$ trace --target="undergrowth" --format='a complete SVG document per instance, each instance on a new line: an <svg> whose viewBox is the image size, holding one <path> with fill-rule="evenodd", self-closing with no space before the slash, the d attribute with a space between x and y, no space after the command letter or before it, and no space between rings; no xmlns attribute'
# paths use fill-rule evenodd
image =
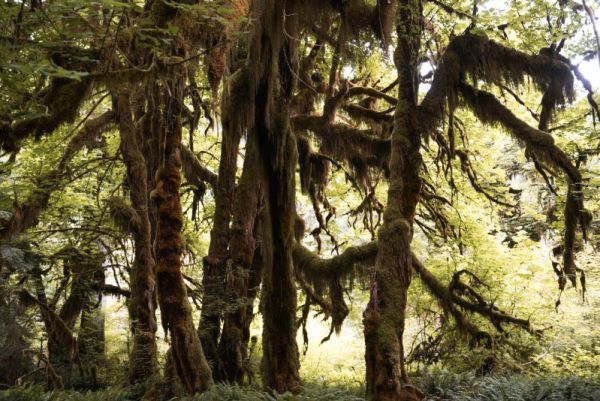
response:
<svg viewBox="0 0 600 401"><path fill-rule="evenodd" d="M594 383L578 377L558 377L532 378L522 375L517 375L478 377L472 374L456 374L445 372L425 372L415 379L415 383L424 393L427 401L543 401L600 401L600 383Z"/></svg>
<svg viewBox="0 0 600 401"><path fill-rule="evenodd" d="M521 375L478 377L468 374L455 374L444 372L426 372L415 378L415 384L422 390L427 401L594 401L600 400L600 383L594 383L575 377L563 377L531 378ZM359 397L344 389L313 386L307 385L300 394L286 394L278 395L257 389L219 384L212 387L210 391L190 397L174 398L168 401L364 401L364 397ZM0 401L121 401L132 400L131 395L126 388L112 387L96 392L77 392L73 391L45 392L41 386L33 386L26 388L12 389L0 392Z"/></svg>

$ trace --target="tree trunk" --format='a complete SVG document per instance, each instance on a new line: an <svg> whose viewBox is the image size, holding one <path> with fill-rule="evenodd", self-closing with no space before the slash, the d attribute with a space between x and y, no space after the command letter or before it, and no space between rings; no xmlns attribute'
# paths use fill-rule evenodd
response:
<svg viewBox="0 0 600 401"><path fill-rule="evenodd" d="M234 200L236 172L241 130L233 121L229 108L224 104L223 110L223 130L218 180L215 196L215 206L214 223L211 232L211 239L208 254L204 261L202 282L204 291L199 332L206 358L213 368L213 377L219 381L229 376L225 374L223 363L218 354L217 345L219 340L220 324L223 312L223 300L225 295L223 289L230 235L229 228Z"/></svg>
<svg viewBox="0 0 600 401"><path fill-rule="evenodd" d="M292 251L294 236L294 222L296 214L295 203L295 169L297 161L296 141L290 129L287 114L284 110L277 110L277 117L273 122L272 131L263 126L258 125L257 130L260 134L261 147L267 172L267 181L265 191L265 208L261 222L263 229L261 251L264 263L263 268L261 306L263 318L263 346L262 377L265 385L279 392L297 391L300 385L299 370L299 354L296 339L297 328L296 309L297 304L295 283L293 270ZM258 103L256 108L260 111L264 105Z"/></svg>
<svg viewBox="0 0 600 401"><path fill-rule="evenodd" d="M254 253L254 257L251 268L249 272L247 302L245 318L242 324L242 345L241 349L242 367L242 376L239 380L240 384L244 384L243 375L246 375L249 384L251 385L255 379L255 372L254 372L251 359L257 343L257 338L250 335L250 329L254 316L254 304L257 297L262 278L263 258L259 247ZM261 241L259 236L256 241ZM258 229L260 232L260 222Z"/></svg>
<svg viewBox="0 0 600 401"><path fill-rule="evenodd" d="M105 318L102 309L102 303L103 295L101 289L105 281L105 277L101 259L99 260L92 278L94 284L97 285L98 290L89 291L86 296L81 315L81 319L77 345L82 367L85 373L85 384L93 388L98 388L98 371L101 367L104 359L105 351Z"/></svg>
<svg viewBox="0 0 600 401"><path fill-rule="evenodd" d="M151 231L148 209L148 182L146 162L143 156L132 118L131 108L129 102L130 95L129 91L121 91L117 98L119 127L121 139L121 150L126 168L131 204L137 215L137 228L134 233L134 250L135 254L132 270L130 274L130 286L131 294L128 305L131 329L133 336L133 345L129 361L129 381L133 384L144 383L157 373L157 348L155 334L157 329L155 315L155 285L154 262L152 254Z"/></svg>
<svg viewBox="0 0 600 401"><path fill-rule="evenodd" d="M243 365L245 352L244 331L247 319L251 317L252 305L248 297L249 293L250 273L256 247L254 232L255 223L262 197L264 177L262 161L257 136L253 133L248 139L242 175L237 190L229 245L230 253L227 275L227 305L219 349L219 355L225 370L225 377L226 381L241 383L243 379L244 371Z"/></svg>
<svg viewBox="0 0 600 401"><path fill-rule="evenodd" d="M366 349L367 400L379 401L418 400L420 394L409 383L404 363L403 337L408 289L412 272L412 261L410 244L412 239L414 218L421 186L420 172L422 161L420 153L421 135L416 119L418 80L418 60L422 20L422 5L420 0L399 0L397 23L398 43L394 57L399 77L399 96L395 114L391 148L390 177L387 205L384 215L384 221L378 236L379 245L374 274L371 283L370 301L364 313L364 325Z"/></svg>
<svg viewBox="0 0 600 401"><path fill-rule="evenodd" d="M98 255L93 253L85 255L73 249L64 261L65 273L70 275L71 283L69 295L58 313L58 317L72 334L77 321L81 316L88 299L92 294L91 287L98 272L102 272L101 260L97 258ZM62 378L65 386L70 387L76 384L73 369L77 364L80 369L81 380L85 380L85 373L81 369L81 358L78 354L78 346L71 348L64 347L64 339L60 339L60 332L52 328L48 332L48 343L49 359L56 371ZM81 321L82 327L85 321Z"/></svg>
<svg viewBox="0 0 600 401"><path fill-rule="evenodd" d="M182 229L184 217L182 211L179 192L181 184L181 163L180 148L182 136L182 128L181 117L183 101L184 78L177 78L168 83L162 94L164 100L164 143L159 144L164 151L159 169L156 174L156 187L153 192L158 204L158 218L155 251L157 263L158 298L165 331L171 331L171 348L173 360L180 379L187 392L191 394L208 389L212 384L212 373L206 361L198 335L193 323L192 312L182 274L181 257L183 246Z"/></svg>
<svg viewBox="0 0 600 401"><path fill-rule="evenodd" d="M297 391L300 385L299 372L299 354L296 339L297 326L296 319L296 293L292 260L292 253L295 213L295 171L297 160L296 142L289 123L290 102L295 84L295 73L291 69L297 69L296 44L294 38L298 31L298 1L285 1L263 0L254 3L254 16L260 23L255 25L254 37L250 49L250 59L254 69L254 123L252 129L258 141L265 173L264 196L265 204L261 221L262 230L261 253L263 260L261 307L263 318L263 343L262 376L264 385L278 392Z"/></svg>

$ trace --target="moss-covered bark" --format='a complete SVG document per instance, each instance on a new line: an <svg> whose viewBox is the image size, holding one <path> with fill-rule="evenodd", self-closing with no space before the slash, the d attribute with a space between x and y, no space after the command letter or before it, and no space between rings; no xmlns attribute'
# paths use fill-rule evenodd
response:
<svg viewBox="0 0 600 401"><path fill-rule="evenodd" d="M192 394L196 392L206 390L213 382L210 368L206 361L198 335L192 319L192 312L183 278L181 258L183 247L182 229L183 225L183 216L179 192L181 185L181 161L180 150L182 135L181 115L183 102L183 78L176 78L168 83L168 87L161 92L165 107L162 109L164 121L164 142L159 145L163 149L160 166L156 174L156 187L153 191L158 207L158 216L155 249L157 264L156 272L158 288L158 297L164 328L170 332L172 358L181 382L188 393Z"/></svg>
<svg viewBox="0 0 600 401"><path fill-rule="evenodd" d="M21 203L15 202L13 206L13 214L9 220L0 227L0 242L7 243L11 241L16 237L37 224L42 213L48 207L50 198L53 193L61 188L63 177L68 170L69 165L74 156L87 145L94 142L114 121L115 113L111 110L95 118L88 120L77 134L73 136L66 146L57 166L49 171L45 171L36 178L38 186L26 200Z"/></svg>
<svg viewBox="0 0 600 401"><path fill-rule="evenodd" d="M294 81L291 69L295 64L295 41L287 39L286 35L293 35L296 31L296 1L259 0L252 4L253 30L247 65L242 69L247 87L248 102L241 103L239 98L234 99L239 115L240 127L244 127L249 133L248 147L243 175L247 177L238 190L229 245L227 287L229 298L220 347L220 354L226 366L226 377L233 381L242 381L251 314L250 302L256 294L250 283L259 281L256 272L262 269L263 282L261 303L264 322L263 347L263 381L265 386L280 392L297 389L299 385L299 362L296 340L296 293L294 284L292 260L293 224L295 213L295 168L297 156L295 139L289 125L289 107ZM260 235L260 265L253 264L256 247L255 235ZM260 234L254 233L260 209Z"/></svg>
<svg viewBox="0 0 600 401"><path fill-rule="evenodd" d="M122 90L117 99L119 129L121 140L121 150L126 168L131 204L136 213L137 228L134 234L134 261L130 277L130 286L131 294L128 304L131 329L133 338L133 342L129 362L129 381L133 384L143 383L154 376L157 372L157 350L155 333L157 329L155 314L155 285L154 260L152 255L151 232L150 220L148 210L148 183L146 162L140 146L136 130L133 124L129 92Z"/></svg>
<svg viewBox="0 0 600 401"><path fill-rule="evenodd" d="M105 319L102 307L103 294L102 293L102 288L105 282L105 276L101 258L97 258L93 272L91 273L90 282L92 289L87 291L81 313L81 317L78 338L78 352L84 374L83 381L85 385L93 388L97 388L99 384L98 375L104 361L105 351Z"/></svg>
<svg viewBox="0 0 600 401"><path fill-rule="evenodd" d="M231 236L229 245L230 257L227 263L226 307L222 334L219 346L219 355L224 367L225 379L231 382L242 383L244 372L243 364L246 352L247 338L244 343L244 335L247 319L251 319L252 304L249 298L250 280L250 273L257 244L254 233L255 222L258 214L263 190L263 169L257 137L253 134L248 139L242 175L237 189L231 229Z"/></svg>
<svg viewBox="0 0 600 401"><path fill-rule="evenodd" d="M296 141L289 127L286 113L281 113L274 132L267 131L262 133L261 149L270 157L265 160L268 180L265 190L265 207L261 223L263 225L262 246L263 265L261 308L263 316L263 351L262 370L263 380L266 385L280 392L297 391L300 384L299 373L299 356L296 338L297 325L296 320L296 308L297 304L292 255L294 238L295 202L295 168L297 161ZM285 159L277 160L276 155L279 150ZM268 141L269 136L277 139L273 142Z"/></svg>
<svg viewBox="0 0 600 401"><path fill-rule="evenodd" d="M232 216L234 200L239 146L242 130L235 116L236 111L230 104L235 103L235 99L227 97L223 106L224 112L222 120L223 130L217 187L215 193L215 208L214 219L208 255L204 260L202 281L204 293L199 333L207 359L213 368L213 375L216 380L223 380L225 376L223 364L218 354L217 345L219 341L220 323L223 313L223 286L229 250L230 231L229 227ZM239 94L233 92L233 97Z"/></svg>
<svg viewBox="0 0 600 401"><path fill-rule="evenodd" d="M422 5L420 0L401 0L398 5L397 22L398 41L394 57L399 77L399 95L394 120L394 126L391 142L390 177L387 206L384 213L384 221L378 236L379 245L374 274L371 281L370 301L364 313L364 327L366 348L367 400L378 401L415 400L419 398L418 393L409 383L404 364L403 337L408 288L411 280L412 268L411 243L415 213L421 187L420 173L422 161L420 152L421 136L416 119L418 76L418 58L422 25Z"/></svg>
<svg viewBox="0 0 600 401"><path fill-rule="evenodd" d="M299 355L296 340L296 292L293 272L292 251L294 238L295 206L295 169L297 161L296 141L289 123L290 105L295 84L295 74L293 70L297 69L296 42L293 38L298 32L298 16L301 11L298 1L286 1L262 0L254 3L254 17L261 22L255 25L250 53L250 62L254 69L253 131L258 141L265 173L264 196L264 207L261 219L261 253L263 261L261 307L263 318L263 348L262 373L264 385L279 392L296 391L300 385L299 372Z"/></svg>

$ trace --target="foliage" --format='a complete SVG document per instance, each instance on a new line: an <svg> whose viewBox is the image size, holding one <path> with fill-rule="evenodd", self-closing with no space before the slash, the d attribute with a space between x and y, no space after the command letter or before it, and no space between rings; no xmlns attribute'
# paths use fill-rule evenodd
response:
<svg viewBox="0 0 600 401"><path fill-rule="evenodd" d="M0 392L0 401L30 401L34 400L45 401L125 401L130 399L129 394L129 390L118 387L113 387L103 390L95 392L57 391L46 392L41 386L33 386L26 388L16 388Z"/></svg>
<svg viewBox="0 0 600 401"><path fill-rule="evenodd" d="M13 292L14 288L10 286L2 285L0 288L0 318L0 386L12 386L18 378L31 372L34 368L33 362L30 357L22 352L26 349L30 347L33 333L33 325L24 309L18 302Z"/></svg>
<svg viewBox="0 0 600 401"><path fill-rule="evenodd" d="M181 189L184 243L182 247L185 281L197 322L204 294L202 267L210 248L210 234L215 222L220 145L224 142L228 121L214 122L228 111L218 105L232 94L235 114L244 114L248 93L236 91L233 73L246 58L251 19L216 0L191 5L165 0L182 18L157 29L145 16L141 1L4 1L0 5L0 24L10 28L0 38L0 132L20 131L0 152L0 231L23 209L34 217L27 227L0 244L0 383L11 386L15 378L34 369L29 359L19 357L23 349L35 345L47 353L49 347L43 313L23 310L12 293L24 288L59 312L69 304L77 274L70 257L102 253L102 270L111 288L97 304L108 315L105 338L107 362L99 366L100 386L125 382L131 336L127 312L127 293L131 294L135 251L130 224L118 225L114 205L127 212L132 186L127 182L118 128L112 119L95 137L74 148L71 141L90 121L115 108L114 87L136 87L140 82L163 86L175 65L188 67L184 108L184 144L209 180L186 178ZM530 154L498 128L481 124L470 110L458 109L446 114L423 146L423 178L429 201L419 204L412 250L443 285L449 285L459 271L470 271L468 285L483 297L481 303L529 321L532 329L528 332L469 313L470 322L491 337L489 344L472 339L416 275L411 285L405 339L409 370L448 369L448 373L417 373L416 384L434 399L591 399L598 389L585 381L600 382L600 315L600 219L600 158L598 154L599 126L589 105L594 96L582 82L576 82L577 102L556 109L548 131L583 174L586 205L593 217L586 244L578 231L576 238L577 266L585 273L588 287L557 289L553 253L567 224L562 216L568 185L565 179L547 166L545 179ZM331 126L319 130L297 129L312 149L305 158L322 164L311 166L312 187L298 184L295 209L306 225L298 240L316 257L333 257L352 247L376 240L388 188L386 167L395 94L392 82L396 79L391 52L368 32L345 31L343 17L332 4L354 3L373 7L375 0L352 2L307 2L305 13L310 20L326 8L331 15L313 18L315 26L299 32L298 53L305 56L318 49L313 67L299 78L313 85L297 97L311 102L307 116L319 121L331 101L326 77L333 77L331 92L360 88L377 91L381 99L363 95L343 99ZM595 42L585 16L573 1L426 1L419 98L429 90L450 42L466 33L484 42L522 51L528 61L558 46L574 65L594 57ZM319 277L298 289L308 315L308 351L302 360L301 374L307 386L301 394L276 396L259 390L218 385L193 400L352 400L364 390L364 354L362 315L371 289L367 266L362 266L339 278L349 310L340 335L320 344L329 334L330 308L331 286ZM474 76L473 86L498 98L513 114L534 128L539 123L540 95L520 73L501 86L502 70L488 82L478 81L481 66L503 64L492 56L471 59L464 54L461 74ZM44 393L37 387L2 392L2 399L123 399L128 390L112 387L97 393ZM226 69L221 58L209 59L224 41L237 57L220 88L220 76L209 68ZM202 50L170 64L169 51L189 34ZM243 129L235 175L239 181L250 135ZM75 106L73 93L60 91L60 83L87 90L75 91L85 98ZM247 304L246 298L229 302L227 313ZM140 61L129 57L131 48L149 52ZM169 344L158 331L161 362ZM310 290L328 299L310 303ZM223 285L235 283L237 278L228 270ZM139 110L136 125L150 121ZM347 39L346 49L336 48L335 41ZM306 166L300 165L297 181L302 181ZM81 334L79 323L73 323L73 333ZM154 96L143 92L140 104ZM532 374L549 376L542 379L526 377ZM112 71L121 62L126 69ZM472 373L493 375L482 379ZM514 50L496 55L516 55ZM94 86L83 88L90 78ZM107 54L115 59L100 61Z"/></svg>
<svg viewBox="0 0 600 401"><path fill-rule="evenodd" d="M427 371L416 377L416 382L425 394L428 400L498 401L527 401L550 400L592 401L597 399L600 395L600 383L596 383L572 376L568 377L553 376L539 377L529 377L521 375L478 377L471 374L456 374L446 371Z"/></svg>
<svg viewBox="0 0 600 401"><path fill-rule="evenodd" d="M574 377L558 377L552 376L537 378L531 378L516 375L504 376L477 377L469 374L456 374L440 371L426 371L415 377L415 383L422 391L428 401L538 401L542 400L555 401L594 401L600 398L600 384L590 382ZM218 384L205 393L189 398L175 398L171 400L190 401L361 401L365 399L334 387L304 387L299 394L276 394L251 388ZM34 386L25 389L19 388L0 392L0 401L117 401L123 401L131 399L127 389L112 387L101 391L84 393L74 392L46 392L40 387Z"/></svg>

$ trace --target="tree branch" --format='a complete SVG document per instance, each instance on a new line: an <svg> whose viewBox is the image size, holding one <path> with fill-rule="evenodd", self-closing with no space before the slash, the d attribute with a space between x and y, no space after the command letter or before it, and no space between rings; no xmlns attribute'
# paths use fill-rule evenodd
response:
<svg viewBox="0 0 600 401"><path fill-rule="evenodd" d="M208 183L214 191L217 187L218 176L206 167L202 165L200 161L192 151L185 146L181 146L181 150L182 168L184 176L189 183L199 188L204 186L204 183Z"/></svg>

